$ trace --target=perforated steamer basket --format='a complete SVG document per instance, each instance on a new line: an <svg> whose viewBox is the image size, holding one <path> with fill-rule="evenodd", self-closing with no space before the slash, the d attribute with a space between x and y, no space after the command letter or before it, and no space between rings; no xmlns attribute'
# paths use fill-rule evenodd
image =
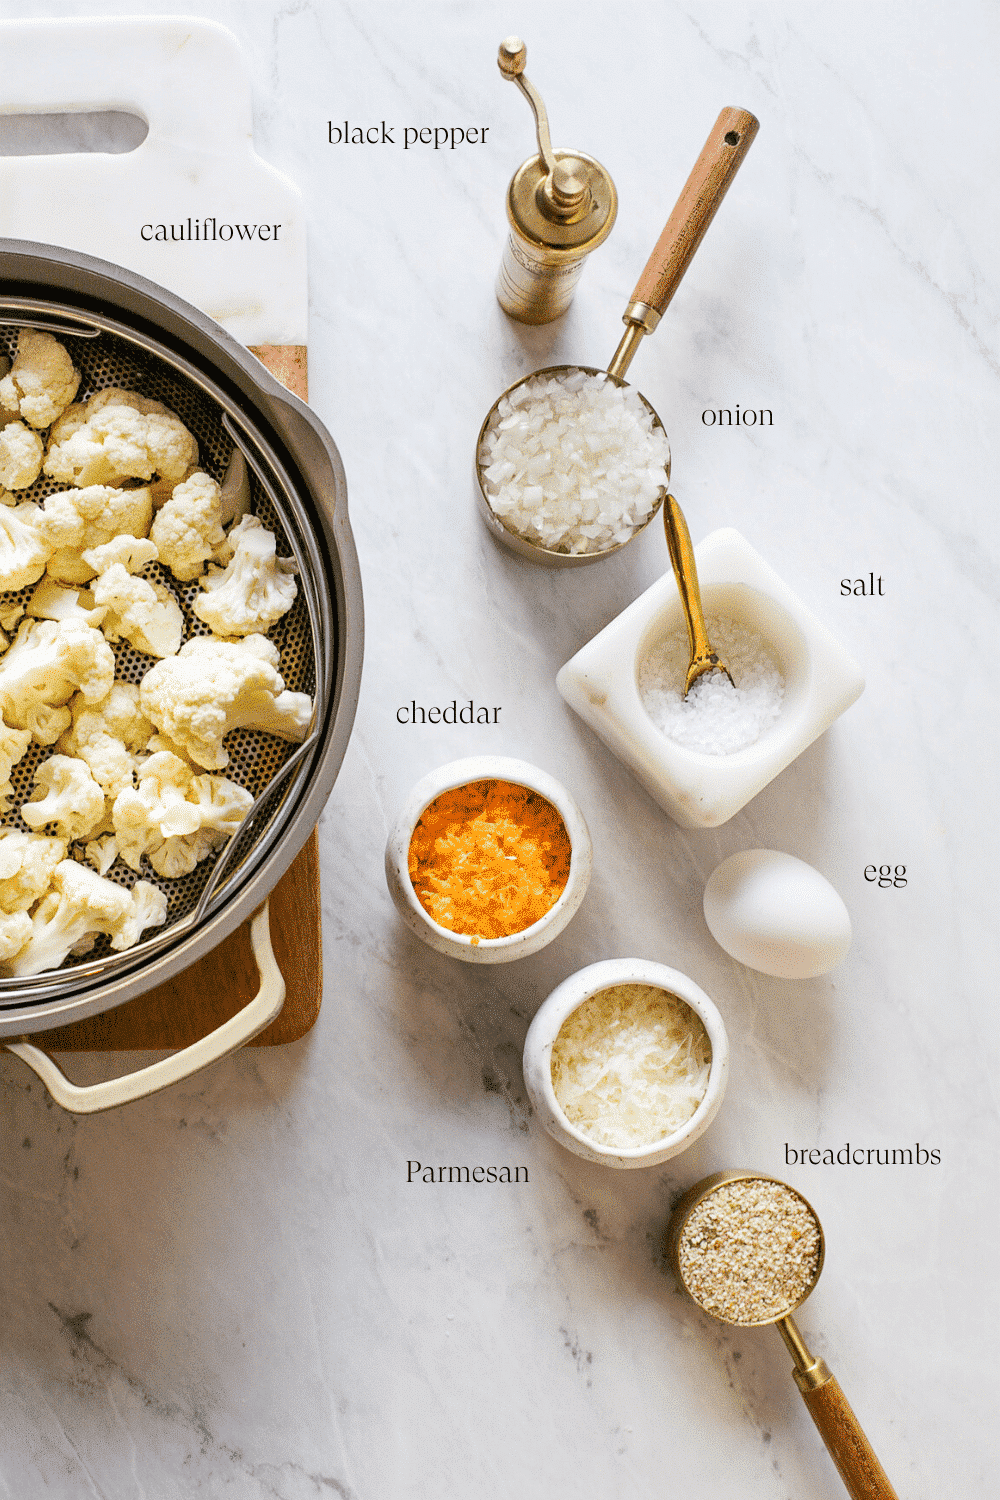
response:
<svg viewBox="0 0 1000 1500"><path fill-rule="evenodd" d="M217 945L262 905L309 835L331 791L348 742L360 686L363 622L360 576L347 514L345 476L333 439L308 408L275 381L257 359L210 319L174 295L128 270L62 248L0 240L0 345L12 353L19 326L43 327L61 339L84 376L77 400L114 384L160 400L178 414L199 440L200 466L221 482L235 447L242 451L251 475L252 509L277 535L279 555L296 557L300 591L293 609L267 634L281 652L281 671L287 688L312 694L316 708L308 736L301 746L244 729L225 741L232 761L223 773L245 786L257 799L238 835L221 852L178 880L161 880L144 867L141 878L157 883L169 896L165 927L147 930L138 946L116 955L103 938L88 955L31 978L0 979L0 1038L24 1037L109 1009L161 984ZM33 746L12 775L15 808L27 794L36 764L52 750ZM123 642L116 650L118 679L138 681L152 662ZM165 574L185 610L185 639L208 631L189 608L199 585L179 585ZM264 923L257 919L252 929L262 969L271 965ZM38 499L64 486L43 478L17 499ZM108 876L130 887L139 877L118 861ZM10 826L22 826L14 814L3 820Z"/></svg>

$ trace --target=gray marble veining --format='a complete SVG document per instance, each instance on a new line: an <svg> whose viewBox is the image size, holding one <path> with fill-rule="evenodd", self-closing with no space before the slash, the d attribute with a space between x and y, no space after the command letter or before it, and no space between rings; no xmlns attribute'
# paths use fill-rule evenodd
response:
<svg viewBox="0 0 1000 1500"><path fill-rule="evenodd" d="M0 1061L4 1122L0 1494L22 1497L446 1500L697 1494L715 1500L836 1500L844 1491L802 1408L777 1334L722 1329L683 1304L663 1265L660 1240L674 1193L709 1170L740 1164L785 1176L815 1203L828 1237L827 1269L800 1322L840 1378L902 1498L987 1495L997 1465L987 1341L997 1213L982 1184L996 1162L996 576L996 141L987 110L1000 51L995 12L984 6L657 4L426 4L204 0L198 11L234 31L252 70L257 151L302 187L310 237L310 398L343 452L365 588L367 657L355 734L320 828L326 986L318 1027L290 1049L246 1052L162 1096L95 1119L65 1116L15 1059ZM517 374L559 360L607 361L627 297L718 109L732 102L758 113L762 129L680 292L632 371L671 434L674 483L696 538L724 524L739 528L867 670L867 693L828 733L727 825L681 832L556 696L555 671L668 566L658 527L607 564L558 575L499 552L474 512L471 449L484 412ZM680 967L716 999L731 1034L733 1077L721 1114L688 1154L643 1173L610 1173L563 1152L531 1118L519 1065L525 1031L541 1000L576 967L629 952ZM381 872L384 840L412 783L444 760L494 751L539 762L571 787L592 827L596 874L580 914L550 949L491 972L459 965L424 948L396 919ZM508 176L532 149L528 121L493 63L498 41L520 28L559 144L580 146L608 164L620 191L619 221L560 323L531 331L508 322L493 300ZM741 969L714 944L701 917L702 884L722 857L746 847L784 848L818 866L844 896L855 924L852 953L825 979L788 983ZM442 151L328 144L327 120L489 125L489 146ZM941 1151L938 1167L786 1165L786 1151L923 1145ZM408 1161L526 1165L530 1184L477 1187L406 1183ZM499 726L400 725L397 706L457 699L502 706ZM773 429L707 427L701 412L736 405L773 408ZM906 865L904 890L865 883L866 865ZM884 598L842 596L840 579L884 576ZM75 1058L75 1076L100 1075L109 1059ZM46 15L87 14L86 0L60 0ZM135 13L135 0L104 0L111 14Z"/></svg>

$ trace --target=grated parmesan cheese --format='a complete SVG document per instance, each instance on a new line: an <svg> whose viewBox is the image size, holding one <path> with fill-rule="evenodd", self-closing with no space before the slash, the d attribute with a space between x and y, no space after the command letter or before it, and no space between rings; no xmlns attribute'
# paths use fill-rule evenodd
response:
<svg viewBox="0 0 1000 1500"><path fill-rule="evenodd" d="M634 1148L655 1143L674 1133L692 1117L706 1093L711 1063L711 1045L701 1018L680 998L653 985L627 984L608 988L591 997L566 1018L553 1045L551 1071L555 1096L569 1121L599 1144L615 1148Z"/></svg>

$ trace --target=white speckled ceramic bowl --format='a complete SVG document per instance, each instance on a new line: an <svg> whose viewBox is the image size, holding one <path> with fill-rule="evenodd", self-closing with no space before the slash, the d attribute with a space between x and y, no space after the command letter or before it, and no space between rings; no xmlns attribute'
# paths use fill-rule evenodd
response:
<svg viewBox="0 0 1000 1500"><path fill-rule="evenodd" d="M537 1116L548 1132L563 1146L590 1161L625 1169L658 1165L683 1151L702 1135L720 1108L726 1088L729 1066L729 1043L721 1015L711 999L687 976L660 963L639 959L616 959L595 963L571 975L552 992L535 1015L526 1038L523 1062L525 1083ZM551 1065L553 1045L566 1018L588 999L606 989L625 984L652 985L682 999L699 1016L708 1034L712 1055L707 1091L693 1116L675 1132L652 1143L634 1148L607 1147L597 1142L569 1121L558 1102L553 1088Z"/></svg>
<svg viewBox="0 0 1000 1500"><path fill-rule="evenodd" d="M497 756L482 756L451 762L428 774L414 787L390 835L385 852L386 877L390 893L400 914L414 933L438 951L470 963L499 963L525 957L543 948L565 928L581 904L589 882L592 865L592 844L586 822L575 800L557 780L539 768L521 760ZM523 931L503 938L479 938L451 931L435 921L421 905L409 878L408 857L413 830L425 809L442 793L467 783L491 779L508 781L529 788L550 802L559 812L570 840L571 860L568 881L558 900L541 919Z"/></svg>

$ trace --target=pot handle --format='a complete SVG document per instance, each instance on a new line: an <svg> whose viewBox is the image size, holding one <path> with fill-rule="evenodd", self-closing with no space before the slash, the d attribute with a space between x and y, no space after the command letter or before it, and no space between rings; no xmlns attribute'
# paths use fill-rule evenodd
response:
<svg viewBox="0 0 1000 1500"><path fill-rule="evenodd" d="M7 1043L5 1048L22 1059L41 1079L56 1102L73 1113L90 1114L113 1108L153 1094L188 1078L205 1067L237 1050L266 1028L281 1010L285 996L285 984L271 944L266 901L251 920L250 937L261 980L257 995L238 1014L195 1043L147 1067L121 1077L86 1086L73 1084L46 1053L28 1041Z"/></svg>

